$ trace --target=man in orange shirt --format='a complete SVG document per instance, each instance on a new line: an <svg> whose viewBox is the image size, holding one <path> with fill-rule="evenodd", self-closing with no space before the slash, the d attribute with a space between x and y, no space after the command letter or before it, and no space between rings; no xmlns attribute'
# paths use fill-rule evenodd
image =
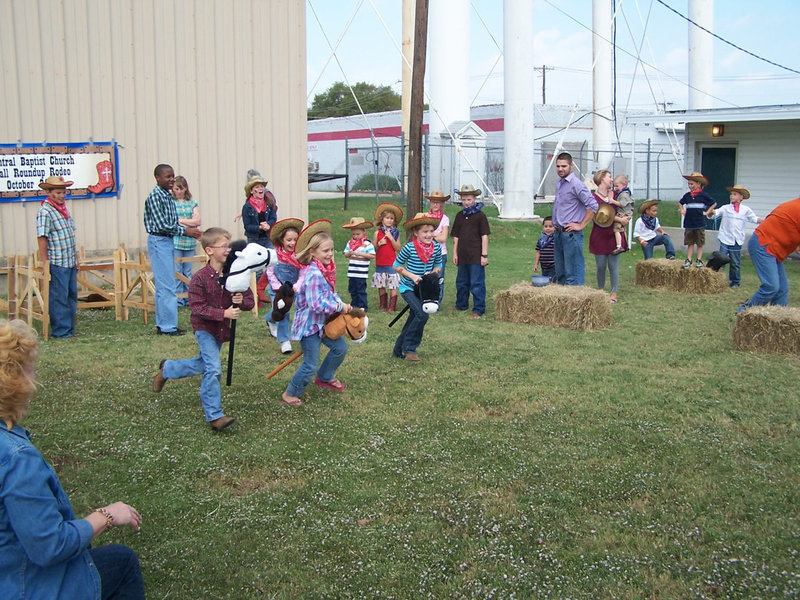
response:
<svg viewBox="0 0 800 600"><path fill-rule="evenodd" d="M800 197L777 206L756 229L748 244L748 250L761 283L760 287L752 297L738 308L737 314L752 306L769 305L787 306L788 302L789 283L783 262L800 244Z"/></svg>

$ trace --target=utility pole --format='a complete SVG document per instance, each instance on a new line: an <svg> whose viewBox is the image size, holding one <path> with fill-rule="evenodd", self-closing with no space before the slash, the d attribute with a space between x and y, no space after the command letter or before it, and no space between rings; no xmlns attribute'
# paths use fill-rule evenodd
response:
<svg viewBox="0 0 800 600"><path fill-rule="evenodd" d="M410 111L409 138L409 167L407 209L407 218L413 218L420 210L421 203L422 145L424 94L424 80L426 57L428 6L428 0L416 0L414 40L414 49Z"/></svg>
<svg viewBox="0 0 800 600"><path fill-rule="evenodd" d="M542 104L545 105L546 103L546 72L550 70L554 70L554 67L547 67L546 65L542 65L542 67L534 67L534 71L542 71Z"/></svg>

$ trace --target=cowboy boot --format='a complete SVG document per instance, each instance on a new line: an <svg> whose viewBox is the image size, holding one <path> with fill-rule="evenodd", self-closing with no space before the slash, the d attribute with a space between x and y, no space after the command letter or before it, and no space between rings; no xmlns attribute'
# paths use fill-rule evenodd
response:
<svg viewBox="0 0 800 600"><path fill-rule="evenodd" d="M269 282L268 277L266 271L265 270L257 282L256 288L258 304L259 308L266 304L271 302L267 289Z"/></svg>
<svg viewBox="0 0 800 600"><path fill-rule="evenodd" d="M98 175L98 181L95 185L88 186L89 191L95 194L103 193L112 191L114 184L112 162L105 160L97 163L96 168Z"/></svg>
<svg viewBox="0 0 800 600"><path fill-rule="evenodd" d="M379 292L379 300L380 304L378 310L380 311L384 311L384 312L388 310L388 296L386 292Z"/></svg>
<svg viewBox="0 0 800 600"><path fill-rule="evenodd" d="M390 299L389 308L388 306L387 312L394 312L398 311L396 306L398 297L397 295L393 295Z"/></svg>

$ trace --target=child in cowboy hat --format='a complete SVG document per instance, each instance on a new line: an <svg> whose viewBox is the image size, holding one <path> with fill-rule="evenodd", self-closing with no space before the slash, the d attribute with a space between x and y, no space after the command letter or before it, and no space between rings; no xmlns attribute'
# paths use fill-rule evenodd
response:
<svg viewBox="0 0 800 600"><path fill-rule="evenodd" d="M268 266L265 273L262 277L266 277L268 282L268 292L271 300L274 300L277 291L287 282L293 285L297 283L302 265L296 260L295 251L295 245L304 223L301 219L293 218L278 220L269 230L270 239L275 248L279 261ZM290 339L290 321L288 317L276 322L273 318L273 311L269 309L265 318L271 334L278 341L282 354L290 354L292 350Z"/></svg>
<svg viewBox="0 0 800 600"><path fill-rule="evenodd" d="M702 256L705 239L705 217L709 217L717 203L702 188L708 185L708 179L698 172L694 172L689 175L682 175L688 182L689 191L680 199L680 210L683 217L684 243L687 247L687 258L681 267L686 268L691 267L694 248L697 245L696 267L703 267Z"/></svg>
<svg viewBox="0 0 800 600"><path fill-rule="evenodd" d="M655 246L663 245L665 249L667 259L674 259L675 255L674 247L670 237L663 229L657 216L658 210L659 200L646 200L638 209L641 216L637 219L634 229L634 236L637 240L642 248L644 260L653 258Z"/></svg>
<svg viewBox="0 0 800 600"><path fill-rule="evenodd" d="M349 313L352 306L343 302L335 292L336 270L334 259L334 246L331 234L331 222L323 218L311 223L302 230L295 245L296 256L299 263L305 266L301 279L295 286L296 293L294 301L296 312L292 328L292 339L299 340L303 353L303 363L295 373L281 398L282 403L294 406L302 404L301 396L309 383L314 379L314 385L336 391L343 391L346 385L334 377L349 348L344 336L333 339L323 336L326 318L335 312ZM321 344L327 346L330 350L320 366L319 361Z"/></svg>
<svg viewBox="0 0 800 600"><path fill-rule="evenodd" d="M277 204L273 195L266 187L268 181L259 175L255 175L248 180L244 187L246 201L243 206L241 214L247 241L257 243L267 248L272 248L269 231L277 220Z"/></svg>
<svg viewBox="0 0 800 600"><path fill-rule="evenodd" d="M741 258L741 251L746 235L746 222L758 224L764 219L759 218L751 208L742 204L742 200L750 198L750 191L739 184L726 188L730 194L730 204L724 205L717 210L712 210L709 216L714 219L723 218L718 232L719 248L722 255L730 257L729 272L729 286L735 288L740 286L741 278L740 270Z"/></svg>
<svg viewBox="0 0 800 600"><path fill-rule="evenodd" d="M377 225L376 231L373 235L373 244L376 251L376 266L372 281L372 287L378 288L380 305L378 310L391 312L396 311L397 295L397 289L399 285L399 278L392 268L397 252L402 248L403 244L400 240L400 233L397 227L403 216L403 210L393 203L385 202L377 205L374 216L374 221ZM387 291L392 295L389 299Z"/></svg>
<svg viewBox="0 0 800 600"><path fill-rule="evenodd" d="M375 248L366 235L367 229L373 228L373 223L368 221L361 217L353 217L341 227L350 230L351 236L343 252L345 257L349 260L348 267L348 287L351 298L351 305L360 308L367 310L367 280L369 273L370 261L375 260Z"/></svg>
<svg viewBox="0 0 800 600"><path fill-rule="evenodd" d="M443 259L442 264L442 269L440 275L440 287L439 302L442 302L444 287L444 281L447 259L447 247L446 243L450 229L450 221L448 216L444 213L443 208L446 201L450 199L451 195L444 195L442 191L438 190L434 190L431 194L423 196L428 199L430 204L428 215L440 219L439 225L434 231L434 241L439 243Z"/></svg>
<svg viewBox="0 0 800 600"><path fill-rule="evenodd" d="M50 176L43 182L39 183L39 187L47 192L47 197L43 200L36 217L36 225L40 260L49 264L50 279L48 305L51 333L52 337L65 338L75 335L75 325L77 309L77 276L78 264L75 237L75 224L65 204L66 189L73 185L74 181L66 181L60 176Z"/></svg>
<svg viewBox="0 0 800 600"><path fill-rule="evenodd" d="M455 192L460 196L463 209L455 217L451 234L453 238L453 262L457 267L456 292L457 290L455 309L463 311L468 309L470 292L473 298L473 318L480 318L485 312L485 298L486 294L485 279L485 268L488 263L488 237L490 233L488 220L481 210L483 203L475 201L482 192L467 183Z"/></svg>
<svg viewBox="0 0 800 600"><path fill-rule="evenodd" d="M400 292L409 306L409 315L403 328L394 345L393 355L398 358L415 362L420 360L417 354L417 349L422 339L424 328L429 316L423 309L421 301L414 292L414 287L426 273L441 274L442 260L440 245L434 242L434 232L440 220L423 213L417 213L414 218L407 221L403 224L404 229L413 235L413 240L406 243L397 255L393 267L400 277Z"/></svg>

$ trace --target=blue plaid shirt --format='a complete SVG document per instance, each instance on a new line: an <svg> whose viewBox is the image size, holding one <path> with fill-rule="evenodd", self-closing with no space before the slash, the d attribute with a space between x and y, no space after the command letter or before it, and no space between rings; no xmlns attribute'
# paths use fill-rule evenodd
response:
<svg viewBox="0 0 800 600"><path fill-rule="evenodd" d="M76 266L75 224L71 217L65 218L49 201L44 201L37 213L36 221L37 237L47 237L47 244L48 260L54 265L69 268Z"/></svg>
<svg viewBox="0 0 800 600"><path fill-rule="evenodd" d="M184 235L185 231L184 226L178 224L178 217L174 199L170 192L158 186L156 186L150 193L145 201L144 218L144 224L146 231L150 234L168 236Z"/></svg>

